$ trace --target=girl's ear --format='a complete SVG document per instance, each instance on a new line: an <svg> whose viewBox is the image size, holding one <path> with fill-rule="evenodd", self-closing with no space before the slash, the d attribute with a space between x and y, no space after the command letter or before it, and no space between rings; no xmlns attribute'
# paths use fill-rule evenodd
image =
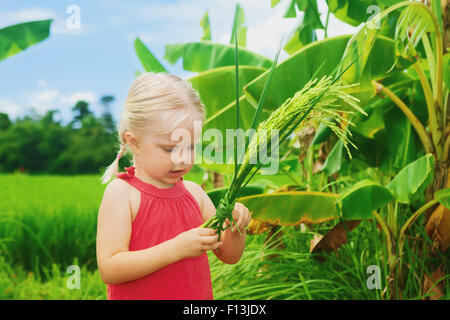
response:
<svg viewBox="0 0 450 320"><path fill-rule="evenodd" d="M137 139L132 133L128 132L126 132L124 136L126 142L130 147L135 155L136 154L138 153L140 148L139 143Z"/></svg>

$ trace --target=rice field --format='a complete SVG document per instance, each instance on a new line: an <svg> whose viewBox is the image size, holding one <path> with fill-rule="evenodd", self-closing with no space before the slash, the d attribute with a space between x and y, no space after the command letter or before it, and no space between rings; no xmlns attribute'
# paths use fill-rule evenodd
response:
<svg viewBox="0 0 450 320"><path fill-rule="evenodd" d="M11 174L0 176L0 187L2 191L0 202L0 299L6 300L15 299L106 299L106 285L102 282L97 269L95 249L97 214L105 186L100 184L98 175L58 176ZM333 225L323 224L312 230L299 227L280 227L273 236L269 246L267 233L248 235L246 249L240 261L235 265L226 265L216 259L213 253L208 253L211 269L214 295L215 299L386 299L386 293L381 290L369 290L366 284L368 276L366 270L369 265L379 265L383 258L383 241L375 225L368 221L362 223L350 236L349 240L339 251L328 256L325 262L318 262L309 252L309 245L316 232L323 233ZM70 289L70 274L66 271L71 264L80 267L80 289ZM420 299L420 285L411 274L409 292L411 299ZM201 183L203 172L191 172L184 178ZM387 269L381 266L383 283ZM420 257L416 257L415 264L420 265ZM413 268L413 272L425 272L422 270Z"/></svg>

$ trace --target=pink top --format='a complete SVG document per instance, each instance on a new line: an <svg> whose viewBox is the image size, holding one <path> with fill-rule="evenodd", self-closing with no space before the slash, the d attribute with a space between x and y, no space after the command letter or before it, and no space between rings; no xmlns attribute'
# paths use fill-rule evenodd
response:
<svg viewBox="0 0 450 320"><path fill-rule="evenodd" d="M118 173L117 177L127 182L140 191L141 199L139 210L133 222L129 247L129 251L135 251L148 248L173 238L183 232L198 227L202 224L202 216L200 208L196 200L184 186L182 177L170 188L162 189L141 180L135 176L135 167L127 167L125 172ZM205 251L201 256L183 259L160 269L142 278L125 283L117 284L107 284L107 300L128 299L136 300L140 299L171 300L213 300L209 262Z"/></svg>

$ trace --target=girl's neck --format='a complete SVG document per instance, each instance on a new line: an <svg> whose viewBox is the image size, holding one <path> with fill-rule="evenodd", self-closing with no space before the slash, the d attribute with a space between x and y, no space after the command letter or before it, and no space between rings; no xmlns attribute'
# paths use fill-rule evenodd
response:
<svg viewBox="0 0 450 320"><path fill-rule="evenodd" d="M164 182L157 180L146 174L144 170L142 170L137 166L135 166L135 175L136 177L144 182L154 185L154 186L162 189L169 188L173 187L173 184L168 184Z"/></svg>

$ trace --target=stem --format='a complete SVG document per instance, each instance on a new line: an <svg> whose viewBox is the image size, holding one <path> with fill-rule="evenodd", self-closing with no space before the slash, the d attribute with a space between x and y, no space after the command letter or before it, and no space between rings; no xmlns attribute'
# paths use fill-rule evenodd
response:
<svg viewBox="0 0 450 320"><path fill-rule="evenodd" d="M421 38L424 47L429 68L431 81L433 89L433 92L436 92L437 83L436 82L435 66L434 55L427 35L423 34Z"/></svg>
<svg viewBox="0 0 450 320"><path fill-rule="evenodd" d="M386 239L386 243L389 256L388 260L389 262L390 267L391 265L394 257L392 253L392 247L393 249L392 240L391 235L392 237L392 235L384 219L375 211L372 212L382 229Z"/></svg>
<svg viewBox="0 0 450 320"><path fill-rule="evenodd" d="M301 184L289 173L289 171L283 168L281 168L282 172L294 182L294 184L299 185Z"/></svg>
<svg viewBox="0 0 450 320"><path fill-rule="evenodd" d="M442 155L441 148L439 142L441 137L439 129L436 115L436 111L434 102L433 95L430 85L423 70L418 61L413 65L418 75L425 95L428 113L430 129L433 142L436 149L436 154L437 158L441 160Z"/></svg>
<svg viewBox="0 0 450 320"><path fill-rule="evenodd" d="M437 88L435 96L438 105L442 110L442 100L443 94L442 96L443 86L443 41L438 21L437 21L436 17L431 10L427 7L425 7L432 18L433 23L435 28L436 50L436 80Z"/></svg>
<svg viewBox="0 0 450 320"><path fill-rule="evenodd" d="M391 229L393 234L397 234L397 217L398 203L399 202L395 201L395 204L391 203L388 204L388 225L389 225Z"/></svg>
<svg viewBox="0 0 450 320"><path fill-rule="evenodd" d="M444 144L443 155L443 160L444 162L448 160L448 158L450 150L450 132L449 132L446 140Z"/></svg>
<svg viewBox="0 0 450 320"><path fill-rule="evenodd" d="M324 38L326 39L328 36L328 31L327 33L328 29L329 20L330 14L330 10L328 6L327 10L327 14L326 19L325 29Z"/></svg>
<svg viewBox="0 0 450 320"><path fill-rule="evenodd" d="M402 256L403 246L404 242L405 234L407 230L414 222L418 217L430 207L436 204L439 201L437 201L433 199L424 205L415 212L405 223L402 227L399 234L399 242L398 240L399 248L399 255L401 261Z"/></svg>
<svg viewBox="0 0 450 320"><path fill-rule="evenodd" d="M236 22L234 30L235 34L235 79L236 93L235 91L236 97L236 130L240 129L239 128L239 64L238 43L238 35L237 24ZM237 156L237 136L233 136L234 152L235 170L234 174L234 178L235 180L238 170L239 166ZM237 11L237 6L236 9Z"/></svg>
<svg viewBox="0 0 450 320"><path fill-rule="evenodd" d="M389 97L391 101L395 103L405 115L409 119L417 133L422 143L426 153L432 153L433 149L433 146L427 133L421 122L417 118L400 98L393 93L392 91L385 87L380 83L373 81L372 83L376 86L377 92L383 93Z"/></svg>

